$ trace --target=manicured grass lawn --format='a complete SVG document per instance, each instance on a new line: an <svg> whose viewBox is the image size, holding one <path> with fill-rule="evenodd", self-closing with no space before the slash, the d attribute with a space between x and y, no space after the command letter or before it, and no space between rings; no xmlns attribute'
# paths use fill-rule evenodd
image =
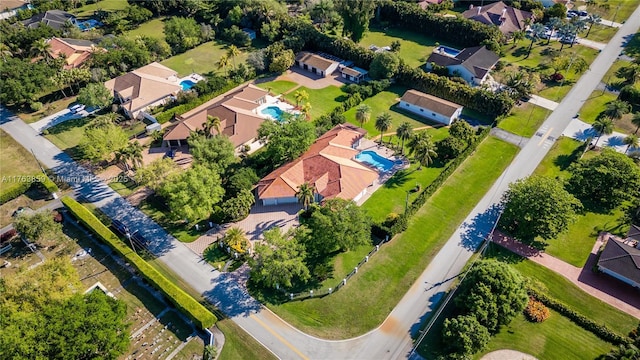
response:
<svg viewBox="0 0 640 360"><path fill-rule="evenodd" d="M45 137L62 150L68 153L73 157L76 158L80 156L78 146L84 134L85 129L90 125L91 121L89 118L80 118L82 119L77 119L66 121L49 129L49 133Z"/></svg>
<svg viewBox="0 0 640 360"><path fill-rule="evenodd" d="M112 11L121 10L127 8L129 5L127 0L102 0L95 3L82 6L76 9L69 11L79 17L89 17L93 15L96 10L100 9L106 11Z"/></svg>
<svg viewBox="0 0 640 360"><path fill-rule="evenodd" d="M0 130L0 173L3 177L0 180L0 188L3 192L15 187L19 187L21 182L30 180L28 179L19 179L20 176L28 177L33 175L40 174L40 169L32 154L13 139L12 137L2 130Z"/></svg>
<svg viewBox="0 0 640 360"><path fill-rule="evenodd" d="M176 55L161 62L164 65L178 72L179 76L185 76L194 73L204 74L216 72L224 75L224 70L218 70L216 63L222 55L226 54L227 49L227 45L219 43L215 41L211 41L200 45L181 54ZM249 53L245 49L241 49L241 53L235 60L236 64L244 63ZM231 65L226 71L232 70L233 66L233 61L231 61Z"/></svg>
<svg viewBox="0 0 640 360"><path fill-rule="evenodd" d="M437 40L425 35L419 33L397 28L389 28L384 31L380 29L373 29L367 33L363 39L358 43L363 47L368 48L372 45L380 47L390 46L392 42L396 40L400 42L401 46L398 55L401 58L411 67L418 67L424 63L435 47Z"/></svg>
<svg viewBox="0 0 640 360"><path fill-rule="evenodd" d="M76 100L77 96L72 96L54 101L50 103L44 104L43 109L39 111L35 112L27 113L19 113L17 114L21 119L27 123L32 123L40 120L47 116L51 115L64 109L69 107Z"/></svg>
<svg viewBox="0 0 640 360"><path fill-rule="evenodd" d="M426 119L412 113L398 109L396 105L399 99L405 92L407 88L399 86L393 86L388 89L370 98L366 99L363 103L368 105L371 109L371 113L370 120L364 124L363 128L368 132L367 137L374 138L381 134L375 127L375 121L376 117L384 112L388 112L391 116L392 120L392 127L385 133L390 133L395 132L400 125L405 121L410 123L413 128L423 128L429 126L444 126L441 124L431 122ZM355 118L357 107L355 107L344 113L347 121L358 126L361 124ZM384 141L388 141L387 137Z"/></svg>
<svg viewBox="0 0 640 360"><path fill-rule="evenodd" d="M485 350L473 357L478 359L489 352L502 349L510 349L520 351L535 356L538 360L575 359L593 359L609 351L615 346L602 340L591 333L581 328L568 319L555 311L551 310L549 319L541 323L533 323L527 320L522 313L518 314L510 324L502 328L499 333L492 338Z"/></svg>
<svg viewBox="0 0 640 360"><path fill-rule="evenodd" d="M275 360L277 357L254 339L231 320L226 319L217 322L217 326L225 335L225 344L220 355L220 359L231 360Z"/></svg>
<svg viewBox="0 0 640 360"><path fill-rule="evenodd" d="M311 111L310 113L312 120L322 115L330 113L333 109L346 99L347 94L338 87L332 85L321 89L310 89L305 87L301 87L285 96L286 100L295 105L295 93L302 90L306 91L309 95L308 101L311 105Z"/></svg>
<svg viewBox="0 0 640 360"><path fill-rule="evenodd" d="M550 150L538 166L534 172L534 175L542 175L554 178L559 177L565 179L567 179L570 175L567 169L572 162L576 161L582 152L579 149L582 143L571 138L565 137L561 137L555 142Z"/></svg>
<svg viewBox="0 0 640 360"><path fill-rule="evenodd" d="M616 33L618 28L613 27L600 24L594 24L592 27L588 37L586 39L598 42L606 43L611 40ZM582 32L579 36L584 37L586 34L586 32Z"/></svg>
<svg viewBox="0 0 640 360"><path fill-rule="evenodd" d="M607 103L616 100L617 96L613 94L606 92L603 93L601 90L595 90L589 97L580 110L579 114L580 114L579 118L583 121L591 124L595 121L597 117L605 108Z"/></svg>
<svg viewBox="0 0 640 360"><path fill-rule="evenodd" d="M381 249L350 281L346 286L336 293L321 299L315 298L301 302L293 302L280 305L267 305L287 322L307 333L325 338L340 339L359 335L379 325L418 277L433 257L510 162L517 152L517 147L491 137L481 144L476 151L427 202L417 213L409 223L409 229L395 238Z"/></svg>
<svg viewBox="0 0 640 360"><path fill-rule="evenodd" d="M640 3L640 1L636 0L607 0L606 3L608 6L608 8L603 8L596 6L588 6L587 9L590 13L596 13L602 16L603 20L607 20L614 21L619 23L623 23L630 16Z"/></svg>
<svg viewBox="0 0 640 360"><path fill-rule="evenodd" d="M499 123L498 127L502 129L521 136L528 137L532 137L551 111L536 105L531 104L527 102L517 106L513 107L508 116Z"/></svg>
<svg viewBox="0 0 640 360"><path fill-rule="evenodd" d="M146 35L164 40L165 39L164 28L164 17L159 17L161 18L156 18L142 24L137 28L126 32L127 35L131 37Z"/></svg>
<svg viewBox="0 0 640 360"><path fill-rule="evenodd" d="M272 81L261 83L256 83L256 85L264 89L270 89L271 93L277 96L291 90L299 84L291 81L281 80Z"/></svg>

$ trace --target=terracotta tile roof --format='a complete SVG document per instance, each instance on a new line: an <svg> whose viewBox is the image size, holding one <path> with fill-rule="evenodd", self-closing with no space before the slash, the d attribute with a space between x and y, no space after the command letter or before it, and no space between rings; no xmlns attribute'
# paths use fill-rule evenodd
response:
<svg viewBox="0 0 640 360"><path fill-rule="evenodd" d="M337 63L338 62L323 57L319 55L313 53L307 52L301 52L296 56L296 60L309 65L317 69L324 71L326 71L328 68Z"/></svg>
<svg viewBox="0 0 640 360"><path fill-rule="evenodd" d="M179 116L180 122L165 133L163 140L186 140L191 132L202 130L208 116L218 117L221 121L221 132L229 137L230 141L237 147L257 137L257 130L265 119L253 112L259 105L258 101L266 95L267 91L250 84L235 88L228 93L217 97L184 114ZM216 133L215 128L212 133Z"/></svg>
<svg viewBox="0 0 640 360"><path fill-rule="evenodd" d="M601 254L598 262L598 266L606 269L623 276L628 279L640 284L640 250L615 240L614 238L609 238Z"/></svg>
<svg viewBox="0 0 640 360"><path fill-rule="evenodd" d="M54 37L48 41L50 47L49 54L55 59L62 55L66 56L66 63L64 67L66 69L78 67L88 60L92 53L97 49L94 42L87 40L82 40L63 38L56 38Z"/></svg>
<svg viewBox="0 0 640 360"><path fill-rule="evenodd" d="M494 3L472 8L462 13L462 16L469 19L481 22L485 24L498 26L503 34L508 34L517 31L525 30L524 20L529 18L533 19L533 13L521 10L508 6L504 2L500 1Z"/></svg>
<svg viewBox="0 0 640 360"><path fill-rule="evenodd" d="M364 136L365 131L352 125L342 124L335 127L324 134L314 142L309 149L297 159L282 166L259 181L258 186L258 195L260 199L287 197L295 196L300 185L306 182L315 186L317 192L324 198L340 198L352 200L378 178L377 172L353 160L354 156L360 151L350 148L356 141Z"/></svg>
<svg viewBox="0 0 640 360"><path fill-rule="evenodd" d="M453 115L458 109L463 107L463 106L437 97L414 90L407 90L401 99L401 100L413 105L415 105L449 117Z"/></svg>

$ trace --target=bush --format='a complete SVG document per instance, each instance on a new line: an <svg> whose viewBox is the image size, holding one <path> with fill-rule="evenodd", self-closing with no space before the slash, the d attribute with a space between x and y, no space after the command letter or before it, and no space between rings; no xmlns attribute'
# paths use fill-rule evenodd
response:
<svg viewBox="0 0 640 360"><path fill-rule="evenodd" d="M37 101L36 102L32 102L30 105L30 109L34 112L35 112L39 111L43 109L43 105L41 102Z"/></svg>
<svg viewBox="0 0 640 360"><path fill-rule="evenodd" d="M14 186L9 187L7 186L3 186L0 192L0 205L5 203L19 196L27 191L30 187L32 183L27 181L17 182Z"/></svg>
<svg viewBox="0 0 640 360"><path fill-rule="evenodd" d="M186 314L196 325L202 329L208 328L214 325L217 319L212 313L201 304L161 274L127 246L106 226L94 215L90 211L73 199L68 197L63 197L62 202L76 218L99 238L107 244L138 270L148 282L163 293L176 308Z"/></svg>
<svg viewBox="0 0 640 360"><path fill-rule="evenodd" d="M535 322L542 322L546 320L550 316L550 312L548 308L541 302L530 296L526 309L525 307L525 315L530 321Z"/></svg>
<svg viewBox="0 0 640 360"><path fill-rule="evenodd" d="M38 177L38 179L39 183L43 186L45 190L52 194L59 191L58 187L49 177L45 175L42 175Z"/></svg>

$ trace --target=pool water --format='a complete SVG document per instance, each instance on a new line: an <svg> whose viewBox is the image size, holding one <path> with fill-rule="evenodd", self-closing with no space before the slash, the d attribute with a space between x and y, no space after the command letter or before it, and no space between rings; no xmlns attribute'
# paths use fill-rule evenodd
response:
<svg viewBox="0 0 640 360"><path fill-rule="evenodd" d="M438 50L445 53L450 56L453 57L457 56L461 51L456 49L444 46L440 46L435 50Z"/></svg>
<svg viewBox="0 0 640 360"><path fill-rule="evenodd" d="M373 151L366 150L361 152L355 156L355 159L359 161L367 164L379 170L385 172L390 170L394 167L395 163L392 161L379 155Z"/></svg>
<svg viewBox="0 0 640 360"><path fill-rule="evenodd" d="M270 117L276 120L281 121L281 117L283 112L279 107L275 106L269 106L261 110L262 114Z"/></svg>
<svg viewBox="0 0 640 360"><path fill-rule="evenodd" d="M182 90L188 90L192 88L196 83L190 80L184 80L180 82L180 84L182 88Z"/></svg>

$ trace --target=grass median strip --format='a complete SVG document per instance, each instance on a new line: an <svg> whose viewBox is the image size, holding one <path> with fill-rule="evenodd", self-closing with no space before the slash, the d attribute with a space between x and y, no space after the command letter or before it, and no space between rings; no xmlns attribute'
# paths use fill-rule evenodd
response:
<svg viewBox="0 0 640 360"><path fill-rule="evenodd" d="M357 336L378 326L398 302L454 231L491 186L517 153L517 148L500 140L490 137L479 146L474 155L467 159L449 179L427 202L411 220L408 229L383 248L350 282L347 286L336 293L321 299L315 299L268 306L288 322L307 333L325 338L339 339Z"/></svg>

